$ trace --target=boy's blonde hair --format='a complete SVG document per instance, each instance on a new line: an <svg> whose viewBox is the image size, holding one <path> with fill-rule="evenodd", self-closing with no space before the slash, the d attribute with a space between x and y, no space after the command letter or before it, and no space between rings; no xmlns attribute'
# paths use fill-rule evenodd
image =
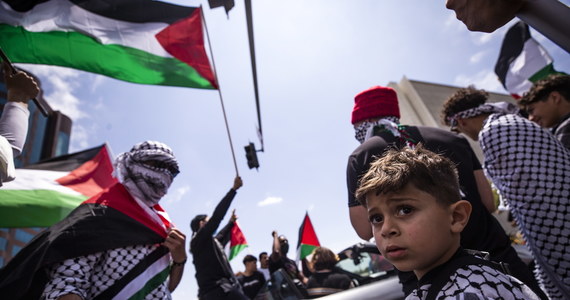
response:
<svg viewBox="0 0 570 300"><path fill-rule="evenodd" d="M377 195L400 191L405 188L408 184L412 184L414 187L431 195L440 203L444 205L449 205L458 201L461 199L457 171L453 162L447 158L425 149L420 143L413 149L407 146L401 149L391 149L385 152L383 156L371 163L370 168L360 180L359 188L356 191L356 198L360 201L363 206L367 207L366 196L371 192Z"/></svg>

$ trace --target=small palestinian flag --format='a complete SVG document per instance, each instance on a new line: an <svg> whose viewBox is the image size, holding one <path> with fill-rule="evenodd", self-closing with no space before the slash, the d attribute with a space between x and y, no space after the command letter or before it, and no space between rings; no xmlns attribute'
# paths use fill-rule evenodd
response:
<svg viewBox="0 0 570 300"><path fill-rule="evenodd" d="M246 239L237 222L235 222L231 230L230 247L229 261L230 260L231 260L235 257L243 250L247 247L248 247Z"/></svg>
<svg viewBox="0 0 570 300"><path fill-rule="evenodd" d="M4 0L0 2L0 44L12 62L55 65L73 68L99 74L134 83L212 89L216 88L215 78L205 51L203 34L201 9L197 7L188 7L150 0L128 0L114 1L92 0L32 0L28 1Z"/></svg>
<svg viewBox="0 0 570 300"><path fill-rule="evenodd" d="M320 246L319 241L317 237L311 221L307 212L305 216L302 224L299 230L299 234L297 250L298 254L298 259L301 260L305 258L312 253L314 249Z"/></svg>
<svg viewBox="0 0 570 300"><path fill-rule="evenodd" d="M520 98L531 88L533 83L548 76L548 75L557 73L553 66L553 60L547 52L536 40L532 38L528 25L521 21L519 21L508 30L505 36L498 59L495 66L495 72L505 89L516 99Z"/></svg>
<svg viewBox="0 0 570 300"><path fill-rule="evenodd" d="M82 202L117 182L112 176L113 168L109 150L105 144L91 149L50 159L24 168L16 169L16 180L5 183L0 190L0 228L45 227L51 226L65 217Z"/></svg>

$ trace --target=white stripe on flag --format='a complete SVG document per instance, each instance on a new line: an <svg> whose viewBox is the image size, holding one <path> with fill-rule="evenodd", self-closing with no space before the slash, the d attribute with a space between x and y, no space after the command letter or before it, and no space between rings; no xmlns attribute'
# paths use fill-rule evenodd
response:
<svg viewBox="0 0 570 300"><path fill-rule="evenodd" d="M22 26L27 30L31 32L43 32L56 31L77 32L85 34L93 37L103 44L116 44L142 50L149 53L164 57L173 57L166 52L154 36L165 28L170 24L156 22L152 23L134 23L115 20L92 13L65 0L51 0L37 5L30 11L23 13L14 11L4 2L0 0L0 23L5 23L14 26Z"/></svg>
<svg viewBox="0 0 570 300"><path fill-rule="evenodd" d="M64 186L60 185L56 180L69 174L69 172L63 171L31 170L33 169L16 169L16 179L10 182L4 183L3 190L50 190L72 195L76 196L80 196L83 194Z"/></svg>
<svg viewBox="0 0 570 300"><path fill-rule="evenodd" d="M507 91L512 94L517 94L521 96L531 88L533 83L528 79L553 61L544 48L533 39L531 38L526 41L521 53L511 64L505 77L505 84Z"/></svg>
<svg viewBox="0 0 570 300"><path fill-rule="evenodd" d="M113 299L116 300L121 300L128 299L144 287L148 280L163 271L170 263L170 253L167 253L162 257L147 268L144 272L140 274L116 295Z"/></svg>

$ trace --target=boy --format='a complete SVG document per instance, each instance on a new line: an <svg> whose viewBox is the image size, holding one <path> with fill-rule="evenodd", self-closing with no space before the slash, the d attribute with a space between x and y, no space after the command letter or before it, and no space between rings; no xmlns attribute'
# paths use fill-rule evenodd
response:
<svg viewBox="0 0 570 300"><path fill-rule="evenodd" d="M539 299L526 285L516 279L497 270L492 263L467 254L460 246L460 234L467 223L471 212L471 203L460 199L458 179L456 169L450 160L425 149L419 144L415 149L389 150L384 156L372 163L367 173L362 177L356 196L367 210L377 247L384 257L398 269L404 271L413 271L419 282L418 287L405 299L433 299L443 297L447 299Z"/></svg>

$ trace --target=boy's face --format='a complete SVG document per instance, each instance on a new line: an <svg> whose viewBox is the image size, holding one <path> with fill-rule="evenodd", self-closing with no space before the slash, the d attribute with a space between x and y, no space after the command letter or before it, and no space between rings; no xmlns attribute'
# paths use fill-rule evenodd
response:
<svg viewBox="0 0 570 300"><path fill-rule="evenodd" d="M377 246L382 255L401 271L413 271L419 279L433 268L447 261L455 253L459 246L459 234L463 227L458 232L454 222L453 207L456 203L446 207L436 201L433 196L416 188L411 184L409 184L399 192L377 195L370 193L366 196L368 214Z"/></svg>
<svg viewBox="0 0 570 300"><path fill-rule="evenodd" d="M530 120L536 123L540 126L545 128L549 128L557 125L560 120L560 110L555 101L555 92L552 92L546 99L534 102L526 106L526 109L529 115L529 120Z"/></svg>

